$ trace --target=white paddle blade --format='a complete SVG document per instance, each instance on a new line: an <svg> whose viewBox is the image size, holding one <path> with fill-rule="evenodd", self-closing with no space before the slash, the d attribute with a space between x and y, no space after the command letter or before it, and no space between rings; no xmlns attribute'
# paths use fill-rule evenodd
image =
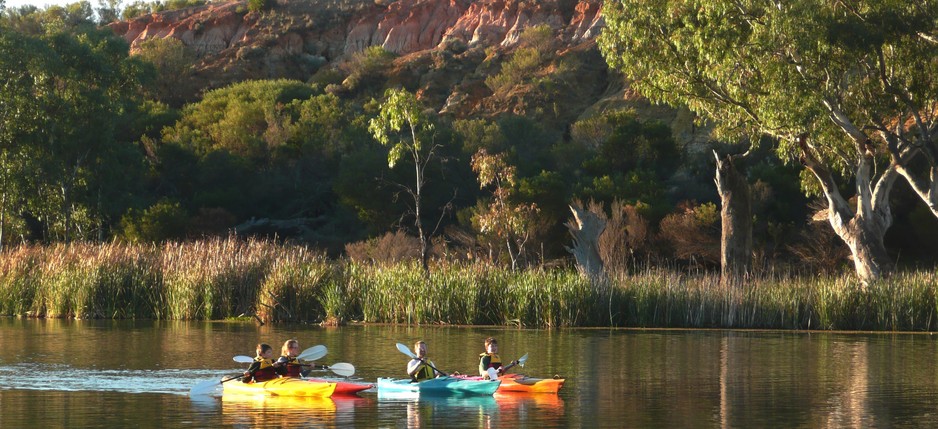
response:
<svg viewBox="0 0 938 429"><path fill-rule="evenodd" d="M233 357L233 360L238 363L253 363L254 359L250 357L243 355L238 355Z"/></svg>
<svg viewBox="0 0 938 429"><path fill-rule="evenodd" d="M191 388L189 394L191 396L207 395L215 391L217 387L221 385L220 381L216 380L207 380L198 383Z"/></svg>
<svg viewBox="0 0 938 429"><path fill-rule="evenodd" d="M348 363L336 363L329 366L328 369L337 375L344 377L352 377L355 373L355 368L352 364Z"/></svg>
<svg viewBox="0 0 938 429"><path fill-rule="evenodd" d="M498 378L498 373L496 369L492 368L488 368L487 371L488 376L490 380L497 380Z"/></svg>
<svg viewBox="0 0 938 429"><path fill-rule="evenodd" d="M417 357L407 346L401 343L397 343L396 346L399 351L404 354L412 358L412 359L416 359Z"/></svg>
<svg viewBox="0 0 938 429"><path fill-rule="evenodd" d="M327 353L327 348L323 345L317 345L304 350L296 358L306 361L315 361L320 359L324 357Z"/></svg>
<svg viewBox="0 0 938 429"><path fill-rule="evenodd" d="M518 365L524 368L526 360L528 359L528 355L527 353L525 354L516 361L518 361Z"/></svg>

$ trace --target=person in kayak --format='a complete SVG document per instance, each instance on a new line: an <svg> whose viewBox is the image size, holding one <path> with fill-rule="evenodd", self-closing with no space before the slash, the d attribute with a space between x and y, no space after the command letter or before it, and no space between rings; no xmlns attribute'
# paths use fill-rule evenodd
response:
<svg viewBox="0 0 938 429"><path fill-rule="evenodd" d="M503 374L507 367L502 366L501 360L497 353L498 353L498 345L497 340L493 337L489 337L484 340L485 352L480 354L480 358L479 371L481 376L485 379L489 379L488 370L490 368L495 369L499 376ZM510 367L518 363L514 361L512 361Z"/></svg>
<svg viewBox="0 0 938 429"><path fill-rule="evenodd" d="M283 344L280 357L276 363L280 365L277 372L282 376L298 378L307 374L309 370L303 370L303 366L313 366L311 365L305 365L297 359L299 352L299 347L298 340L294 339L290 339Z"/></svg>
<svg viewBox="0 0 938 429"><path fill-rule="evenodd" d="M279 368L283 365L272 361L272 347L265 343L257 344L255 360L244 374L242 381L246 383L253 382L261 382L271 380L279 377Z"/></svg>
<svg viewBox="0 0 938 429"><path fill-rule="evenodd" d="M407 366L407 370L412 382L416 382L424 380L432 379L439 376L444 376L445 374L436 370L432 361L427 359L427 346L425 342L421 341L416 341L414 348L415 358L410 361Z"/></svg>

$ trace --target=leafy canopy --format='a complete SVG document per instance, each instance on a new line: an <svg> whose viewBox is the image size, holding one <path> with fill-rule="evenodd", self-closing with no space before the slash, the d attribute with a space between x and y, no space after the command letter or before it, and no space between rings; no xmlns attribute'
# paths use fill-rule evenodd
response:
<svg viewBox="0 0 938 429"><path fill-rule="evenodd" d="M721 137L738 138L748 136L753 142L761 132L781 138L780 154L792 159L800 153L793 137L808 133L818 157L830 165L849 172L862 148L859 142L864 129L877 128L911 110L934 112L938 82L934 79L938 46L935 42L938 3L891 0L863 0L844 2L809 0L778 2L694 0L614 0L605 3L603 11L607 26L598 42L608 62L634 79L634 87L653 100L674 105L684 105L713 122Z"/></svg>

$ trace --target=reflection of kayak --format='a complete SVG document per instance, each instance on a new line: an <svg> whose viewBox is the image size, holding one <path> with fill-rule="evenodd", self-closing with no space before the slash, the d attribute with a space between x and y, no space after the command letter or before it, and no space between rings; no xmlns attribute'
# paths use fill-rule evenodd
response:
<svg viewBox="0 0 938 429"><path fill-rule="evenodd" d="M307 381L327 383L335 383L336 385L333 395L354 395L360 392L374 387L374 384L332 380L318 379L303 379Z"/></svg>
<svg viewBox="0 0 938 429"><path fill-rule="evenodd" d="M408 379L379 378L377 382L378 393L409 393L433 395L493 395L501 383L500 381L480 380L473 380L462 378L445 376L413 383Z"/></svg>
<svg viewBox="0 0 938 429"><path fill-rule="evenodd" d="M398 402L417 403L434 407L457 408L480 408L490 410L495 409L498 405L496 397L487 395L424 395L413 392L391 392L379 389L377 396L378 401L383 402Z"/></svg>
<svg viewBox="0 0 938 429"><path fill-rule="evenodd" d="M225 411L234 411L240 409L266 410L293 409L313 410L330 413L336 411L336 402L331 398L327 397L305 396L273 396L251 395L227 395L222 398Z"/></svg>
<svg viewBox="0 0 938 429"><path fill-rule="evenodd" d="M228 427L338 427L337 422L344 415L349 414L349 408L343 405L341 400L325 397L304 396L224 395L222 399L222 413L220 425Z"/></svg>
<svg viewBox="0 0 938 429"><path fill-rule="evenodd" d="M517 409L527 409L536 408L541 412L558 413L562 414L564 409L564 402L560 395L530 394L519 392L502 392L500 389L494 396L500 409L506 410Z"/></svg>
<svg viewBox="0 0 938 429"><path fill-rule="evenodd" d="M538 393L557 393L563 385L566 379L556 378L547 379L530 377L518 374L506 374L499 377L501 384L498 389L498 392L515 392ZM482 380L482 377L461 376L464 378L472 380Z"/></svg>
<svg viewBox="0 0 938 429"><path fill-rule="evenodd" d="M268 381L258 382L244 383L238 380L224 383L224 395L262 395L271 396L330 397L336 389L336 383L331 382L311 381L293 378L279 378Z"/></svg>

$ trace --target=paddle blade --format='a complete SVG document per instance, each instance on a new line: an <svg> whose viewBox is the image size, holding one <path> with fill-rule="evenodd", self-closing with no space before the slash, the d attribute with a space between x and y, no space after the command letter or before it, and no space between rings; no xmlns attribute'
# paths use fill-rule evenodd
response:
<svg viewBox="0 0 938 429"><path fill-rule="evenodd" d="M492 368L488 368L487 371L488 376L490 380L497 380L498 378L498 373L496 369Z"/></svg>
<svg viewBox="0 0 938 429"><path fill-rule="evenodd" d="M207 380L198 383L191 388L189 392L189 396L206 395L212 393L221 385L220 381L216 380Z"/></svg>
<svg viewBox="0 0 938 429"><path fill-rule="evenodd" d="M344 377L352 377L355 373L355 368L352 364L348 363L336 363L329 366L328 369L337 375Z"/></svg>
<svg viewBox="0 0 938 429"><path fill-rule="evenodd" d="M397 343L396 346L399 351L404 354L412 358L412 359L416 359L417 357L407 346L401 343Z"/></svg>
<svg viewBox="0 0 938 429"><path fill-rule="evenodd" d="M254 362L254 359L250 357L242 355L238 355L233 357L233 360L238 363L247 363L249 364Z"/></svg>
<svg viewBox="0 0 938 429"><path fill-rule="evenodd" d="M525 363L528 358L528 354L527 353L525 354L517 360L519 365L523 368L525 365Z"/></svg>
<svg viewBox="0 0 938 429"><path fill-rule="evenodd" d="M304 350L298 355L298 359L306 361L315 361L320 359L324 357L327 353L327 348L323 345L317 345Z"/></svg>

